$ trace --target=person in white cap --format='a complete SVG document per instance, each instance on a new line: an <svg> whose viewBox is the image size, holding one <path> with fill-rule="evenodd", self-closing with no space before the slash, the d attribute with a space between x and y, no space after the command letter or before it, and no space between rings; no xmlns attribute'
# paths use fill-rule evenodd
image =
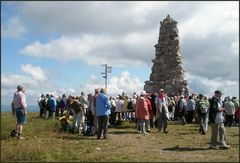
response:
<svg viewBox="0 0 240 163"><path fill-rule="evenodd" d="M147 134L145 127L146 123L146 120L149 120L149 113L148 111L146 99L145 100L146 93L147 92L143 91L140 93L140 97L137 99L136 106L136 117L138 122L136 123L138 124L137 127L139 132L139 121L140 123L141 129L139 133L146 134Z"/></svg>
<svg viewBox="0 0 240 163"><path fill-rule="evenodd" d="M156 108L157 112L156 110L156 117L158 117L158 130L160 133L163 127L163 129L164 133L168 133L167 128L169 115L168 108L168 101L166 96L165 95L165 91L162 89L160 89L159 93L159 97L158 95L155 100Z"/></svg>

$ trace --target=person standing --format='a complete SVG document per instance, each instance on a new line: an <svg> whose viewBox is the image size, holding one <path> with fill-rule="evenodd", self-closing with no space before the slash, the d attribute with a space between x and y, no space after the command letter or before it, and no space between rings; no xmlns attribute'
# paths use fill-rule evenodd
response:
<svg viewBox="0 0 240 163"><path fill-rule="evenodd" d="M188 124L192 124L194 114L195 108L195 102L192 97L193 96L189 96L189 98L187 102L187 122Z"/></svg>
<svg viewBox="0 0 240 163"><path fill-rule="evenodd" d="M219 132L220 142L220 148L226 149L230 147L227 143L226 140L227 140L226 136L226 132L223 121L223 116L224 108L222 107L222 103L221 98L222 94L221 91L217 90L216 89L215 94L212 98L210 103L209 114L209 120L211 123L212 128L211 135L211 139L209 148L212 149L217 149L217 140L218 134Z"/></svg>
<svg viewBox="0 0 240 163"><path fill-rule="evenodd" d="M49 110L48 119L52 119L52 121L55 117L55 115L57 104L56 100L53 94L49 96L51 97L49 98L47 103L49 108Z"/></svg>
<svg viewBox="0 0 240 163"><path fill-rule="evenodd" d="M115 110L116 114L116 118L119 123L122 119L122 116L121 116L123 109L124 101L123 103L122 96L118 96L120 97L117 97L116 102L116 109Z"/></svg>
<svg viewBox="0 0 240 163"><path fill-rule="evenodd" d="M153 125L153 117L152 106L150 100L151 97L147 95L148 96L145 96L146 101L148 110L149 117L150 118L146 120L146 130L147 132L151 132L150 128L151 126L151 122Z"/></svg>
<svg viewBox="0 0 240 163"><path fill-rule="evenodd" d="M39 111L39 117L42 118L43 116L43 109L44 105L43 107L43 101L45 100L45 96L43 93L38 101L38 105L40 110Z"/></svg>
<svg viewBox="0 0 240 163"><path fill-rule="evenodd" d="M99 94L100 93L100 89L98 88L94 90L96 91L95 92L93 98L93 109L94 121L95 135L97 133L98 129L98 122L96 112L96 98Z"/></svg>
<svg viewBox="0 0 240 163"><path fill-rule="evenodd" d="M23 126L26 122L27 114L27 106L25 94L24 95L25 90L23 85L18 85L17 87L17 91L13 96L13 104L16 111L17 122L16 127L16 135L17 139L25 139L22 136Z"/></svg>
<svg viewBox="0 0 240 163"><path fill-rule="evenodd" d="M184 97L185 96L181 95L179 101L180 99L179 104L179 114L183 125L187 124L186 123L186 118L185 120L187 106L187 102Z"/></svg>
<svg viewBox="0 0 240 163"><path fill-rule="evenodd" d="M163 129L164 133L168 133L167 128L168 122L168 118L169 118L167 114L169 114L168 109L168 101L166 96L165 95L165 91L162 89L160 89L159 94L160 95L156 97L155 102L157 111L156 115L158 118L158 130L160 133L163 127Z"/></svg>
<svg viewBox="0 0 240 163"><path fill-rule="evenodd" d="M76 122L77 124L77 132L81 133L82 128L80 128L80 120L81 112L83 109L83 108L80 102L72 96L70 96L68 97L69 103L69 107L72 111L73 115L72 128L72 132L74 133L76 126Z"/></svg>
<svg viewBox="0 0 240 163"><path fill-rule="evenodd" d="M110 125L114 125L115 124L116 116L115 110L116 108L116 104L115 100L111 95L110 100L111 112L110 121Z"/></svg>
<svg viewBox="0 0 240 163"><path fill-rule="evenodd" d="M233 102L232 102L230 97L228 97L226 102L225 104L226 118L226 126L227 124L230 128L231 127L233 123L233 119L235 112L235 106Z"/></svg>
<svg viewBox="0 0 240 163"><path fill-rule="evenodd" d="M81 123L80 128L82 128L84 126L86 114L87 109L88 105L88 102L87 97L86 97L84 92L81 92L81 97L80 95L79 100L83 107L83 111L82 111L80 116L81 120Z"/></svg>
<svg viewBox="0 0 240 163"><path fill-rule="evenodd" d="M61 114L60 112L61 116L63 116L63 113L66 109L67 111L67 99L65 94L63 94L61 99L60 102L60 110Z"/></svg>
<svg viewBox="0 0 240 163"><path fill-rule="evenodd" d="M136 113L137 123L137 127L138 133L147 134L146 129L146 123L148 119L149 121L149 115L148 108L146 100L146 93L147 92L143 91L140 93L140 97L138 97L136 104Z"/></svg>
<svg viewBox="0 0 240 163"><path fill-rule="evenodd" d="M88 123L91 127L94 126L94 116L93 109L94 111L93 100L94 96L92 94L88 94L88 105L87 110L87 114L86 118L87 116L87 121Z"/></svg>
<svg viewBox="0 0 240 163"><path fill-rule="evenodd" d="M110 111L110 105L108 97L106 94L105 90L102 88L100 91L99 95L96 96L96 114L98 121L98 126L97 139L99 139L101 138L102 130L103 132L103 138L105 139L109 139L108 132L109 114L111 114Z"/></svg>
<svg viewBox="0 0 240 163"><path fill-rule="evenodd" d="M169 119L173 121L174 120L175 106L176 106L175 102L174 97L171 97L170 100L168 107L169 113Z"/></svg>
<svg viewBox="0 0 240 163"><path fill-rule="evenodd" d="M204 100L204 96L201 94L199 94L199 101L197 103L197 112L199 119L199 133L203 134L201 135L206 135L208 123L208 114L209 106L206 100Z"/></svg>

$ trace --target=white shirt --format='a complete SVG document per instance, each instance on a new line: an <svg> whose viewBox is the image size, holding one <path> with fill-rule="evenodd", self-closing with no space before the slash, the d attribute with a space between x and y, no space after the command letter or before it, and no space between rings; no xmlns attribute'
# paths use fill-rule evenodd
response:
<svg viewBox="0 0 240 163"><path fill-rule="evenodd" d="M167 109L168 104L168 101L165 95L162 100L161 98L160 100L160 98L158 95L155 99L155 102L157 110L161 111L159 112L162 113L162 111L163 105L167 111L168 107Z"/></svg>

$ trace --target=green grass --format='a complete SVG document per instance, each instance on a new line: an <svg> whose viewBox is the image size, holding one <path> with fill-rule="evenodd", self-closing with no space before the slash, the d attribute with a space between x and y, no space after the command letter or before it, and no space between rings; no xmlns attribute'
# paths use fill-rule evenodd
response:
<svg viewBox="0 0 240 163"><path fill-rule="evenodd" d="M45 120L36 118L38 113L28 113L28 123L24 126L23 135L26 139L24 140L17 140L9 136L10 131L15 128L16 118L11 116L11 113L1 113L1 162L39 161L50 162L88 162L86 161L94 162L107 161L112 162L116 161L127 162L131 161L138 162L182 162L239 162L239 128L226 128L229 143L231 147L229 150L209 150L208 148L211 134L211 127L210 126L207 135L200 135L198 132L198 124L184 125L170 123L168 127L169 131L169 134L157 133L157 129L153 129L153 132L147 135L137 134L134 123L124 122L117 128L109 128L110 138L109 140L96 140L96 136L87 137L77 134L71 134L58 131L58 125L56 121Z"/></svg>

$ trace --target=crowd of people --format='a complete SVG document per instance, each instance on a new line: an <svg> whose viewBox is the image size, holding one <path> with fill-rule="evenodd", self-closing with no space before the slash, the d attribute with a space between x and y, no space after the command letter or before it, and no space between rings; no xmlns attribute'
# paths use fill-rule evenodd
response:
<svg viewBox="0 0 240 163"><path fill-rule="evenodd" d="M86 135L97 135L97 139L100 139L103 131L103 139L109 139L108 130L109 126L115 126L124 121L128 121L136 123L136 132L143 134L147 134L151 132L152 128L157 128L159 133L160 132L168 133L168 121L180 121L182 125L194 123L199 123L199 133L205 135L208 129L209 122L216 125L212 125L212 134L210 148L215 149L216 147L216 137L219 129L222 147L226 148L230 147L225 143L225 130L224 125L230 127L239 125L240 114L239 101L236 97L232 97L228 96L221 100L222 93L219 90L215 91L215 95L210 98L202 94L198 94L194 93L189 96L180 95L178 96L168 96L166 92L161 88L157 93L151 93L149 94L143 91L138 94L134 92L133 95L127 95L123 92L115 97L111 96L107 96L104 89L95 89L95 93L86 95L83 91L79 97L75 97L71 95L67 96L64 94L58 97L51 94L42 94L38 101L39 109L39 117L46 119L58 119L62 130L64 130L75 133L75 132L82 133ZM16 127L20 136L21 134L21 128ZM26 108L24 105L15 107L16 108ZM18 119L18 123L23 124L22 120ZM15 102L17 99L14 94Z"/></svg>

